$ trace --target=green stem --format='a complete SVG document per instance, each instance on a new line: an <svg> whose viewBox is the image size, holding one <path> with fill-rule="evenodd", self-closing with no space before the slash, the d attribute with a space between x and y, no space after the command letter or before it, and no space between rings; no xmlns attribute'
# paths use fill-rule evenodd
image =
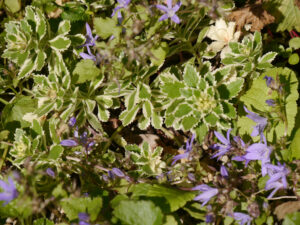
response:
<svg viewBox="0 0 300 225"><path fill-rule="evenodd" d="M1 98L0 97L0 102L1 102L6 105L10 103L9 102Z"/></svg>
<svg viewBox="0 0 300 225"><path fill-rule="evenodd" d="M123 125L122 125L118 127L106 143L104 147L104 151L106 151L110 146L114 139L117 135L124 127Z"/></svg>
<svg viewBox="0 0 300 225"><path fill-rule="evenodd" d="M8 145L5 146L7 147L5 147L3 155L0 162L0 172L5 161L8 150Z"/></svg>

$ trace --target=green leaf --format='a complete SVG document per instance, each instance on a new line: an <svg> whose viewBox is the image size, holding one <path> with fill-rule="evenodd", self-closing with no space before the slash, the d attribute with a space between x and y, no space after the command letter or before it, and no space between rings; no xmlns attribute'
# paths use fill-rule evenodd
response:
<svg viewBox="0 0 300 225"><path fill-rule="evenodd" d="M292 153L292 157L296 159L297 160L299 160L300 158L300 127L296 132L294 137L290 146L290 149Z"/></svg>
<svg viewBox="0 0 300 225"><path fill-rule="evenodd" d="M110 114L108 110L103 107L102 105L98 105L98 113L97 115L100 121L104 122L108 121L109 117Z"/></svg>
<svg viewBox="0 0 300 225"><path fill-rule="evenodd" d="M21 4L20 0L5 0L5 4L12 13L14 13L18 12L21 8Z"/></svg>
<svg viewBox="0 0 300 225"><path fill-rule="evenodd" d="M225 85L220 85L218 88L219 93L221 98L224 99L230 99L234 97L240 92L244 82L244 79L240 78L237 78L236 80Z"/></svg>
<svg viewBox="0 0 300 225"><path fill-rule="evenodd" d="M250 89L241 97L241 102L242 100L249 110L252 110L252 107L260 111L269 113L272 118L270 118L271 121L278 119L278 116L272 112L273 108L268 106L265 101L268 99L272 99L276 100L279 97L276 91L270 92L271 89L267 87L266 82L264 79L265 75L270 76L276 81L278 75L279 81L283 84L283 93L286 93L285 99L284 110L286 114L287 118L287 135L290 135L295 125L295 119L297 112L297 104L296 102L299 96L298 91L298 81L296 76L294 72L287 68L274 68L267 71L254 81ZM278 140L285 135L285 126L283 122L279 122L276 126L272 126L272 129L265 135L269 141L273 141L273 135ZM251 134L252 130L250 124L252 120L244 118L244 122L238 122L238 126L241 127L241 131ZM244 130L247 126L249 127L248 131Z"/></svg>
<svg viewBox="0 0 300 225"><path fill-rule="evenodd" d="M282 225L296 225L300 224L300 212L296 212L289 214L285 216L284 220Z"/></svg>
<svg viewBox="0 0 300 225"><path fill-rule="evenodd" d="M39 40L40 40L46 35L47 29L45 18L43 14L40 9L36 9L36 23L37 21L36 31L38 35Z"/></svg>
<svg viewBox="0 0 300 225"><path fill-rule="evenodd" d="M152 115L152 124L155 129L160 129L162 125L162 123L163 121L161 116L159 116L158 112L153 112Z"/></svg>
<svg viewBox="0 0 300 225"><path fill-rule="evenodd" d="M91 81L100 75L101 70L95 66L94 61L87 59L89 60L82 60L78 63L77 63L75 68L73 72L73 76L76 75L78 76L77 82L75 83L83 83L87 81Z"/></svg>
<svg viewBox="0 0 300 225"><path fill-rule="evenodd" d="M54 222L51 221L46 218L42 218L35 220L33 223L33 225L54 225Z"/></svg>
<svg viewBox="0 0 300 225"><path fill-rule="evenodd" d="M188 117L184 117L182 121L182 124L185 131L188 131L189 130L197 124L198 120L193 116L186 116Z"/></svg>
<svg viewBox="0 0 300 225"><path fill-rule="evenodd" d="M152 57L151 55L151 60L154 65L160 66L164 61L168 52L168 44L165 42L161 42L159 46L156 46L154 47L150 50L153 55Z"/></svg>
<svg viewBox="0 0 300 225"><path fill-rule="evenodd" d="M185 82L189 87L193 87L196 88L198 84L199 80L199 75L198 75L196 70L192 65L188 64L185 66L184 73L183 77Z"/></svg>
<svg viewBox="0 0 300 225"><path fill-rule="evenodd" d="M48 155L48 159L58 160L57 159L62 155L64 148L60 145L53 145L50 147L50 151Z"/></svg>
<svg viewBox="0 0 300 225"><path fill-rule="evenodd" d="M261 57L258 61L260 62L258 63L271 63L275 58L277 54L276 52L269 52L267 53Z"/></svg>
<svg viewBox="0 0 300 225"><path fill-rule="evenodd" d="M181 82L176 81L173 83L165 83L162 88L162 91L167 94L168 97L174 99L172 98L177 98L181 95L179 90L184 87L184 84Z"/></svg>
<svg viewBox="0 0 300 225"><path fill-rule="evenodd" d="M187 104L181 104L177 109L174 115L176 116L174 117L182 117L189 114L190 112L191 114L192 108Z"/></svg>
<svg viewBox="0 0 300 225"><path fill-rule="evenodd" d="M300 31L300 27L299 23L300 19L300 11L294 0L284 0L278 2L282 5L280 5L275 12L274 15L277 21L276 22L278 23L277 32L288 30L289 31L293 29L295 29L299 32Z"/></svg>
<svg viewBox="0 0 300 225"><path fill-rule="evenodd" d="M118 26L116 21L114 19L107 17L105 18L98 17L94 18L94 25L96 32L96 34L100 36L101 38L105 39L113 35L117 37L118 37L122 30L121 26Z"/></svg>
<svg viewBox="0 0 300 225"><path fill-rule="evenodd" d="M71 26L70 21L68 20L64 20L60 22L58 29L58 35L63 35L63 36L68 34L70 32Z"/></svg>
<svg viewBox="0 0 300 225"><path fill-rule="evenodd" d="M29 76L31 73L35 68L37 64L37 63L32 60L32 58L28 58L21 67L19 72L18 75L18 79L23 79L25 77Z"/></svg>
<svg viewBox="0 0 300 225"><path fill-rule="evenodd" d="M43 67L45 63L47 55L42 51L38 50L37 52L37 56L36 63L37 63L36 68L37 71L40 71Z"/></svg>
<svg viewBox="0 0 300 225"><path fill-rule="evenodd" d="M159 207L156 207L153 202L149 201L135 201L125 200L120 202L118 206L115 208L113 212L114 216L121 220L123 224L130 225L161 225L163 221L163 215Z"/></svg>
<svg viewBox="0 0 300 225"><path fill-rule="evenodd" d="M63 51L69 48L69 47L71 43L70 39L64 36L60 35L57 36L53 39L49 41L50 45L51 48L58 51Z"/></svg>
<svg viewBox="0 0 300 225"><path fill-rule="evenodd" d="M183 207L187 202L192 200L195 196L196 194L195 192L185 191L174 188L161 185L153 185L142 183L144 184L138 184L134 186L132 190L133 194L132 197L140 196L155 197L161 197L165 198L168 202L170 207L170 212L173 212Z"/></svg>
<svg viewBox="0 0 300 225"><path fill-rule="evenodd" d="M149 99L150 101L151 95L151 90L149 86L144 84L141 84L140 90L139 93L139 98L142 99Z"/></svg>
<svg viewBox="0 0 300 225"><path fill-rule="evenodd" d="M215 114L211 113L204 118L206 122L212 126L215 126L216 125L219 118L215 115Z"/></svg>
<svg viewBox="0 0 300 225"><path fill-rule="evenodd" d="M122 122L124 126L126 126L133 122L139 109L139 105L135 105L132 109L128 111L129 110L126 110L121 113L119 118Z"/></svg>
<svg viewBox="0 0 300 225"><path fill-rule="evenodd" d="M146 118L150 118L152 114L153 107L150 101L145 101L143 105L143 114Z"/></svg>
<svg viewBox="0 0 300 225"><path fill-rule="evenodd" d="M290 38L289 45L289 46L295 50L299 49L300 47L300 37L295 37L291 39Z"/></svg>
<svg viewBox="0 0 300 225"><path fill-rule="evenodd" d="M290 55L288 60L289 64L294 65L298 64L299 62L299 55L296 53L292 53L294 54Z"/></svg>
<svg viewBox="0 0 300 225"><path fill-rule="evenodd" d="M93 221L96 219L101 209L102 205L102 198L98 197L92 199L89 197L76 198L74 197L75 198L70 198L61 200L60 203L69 220L74 220L78 218L78 213L87 212L90 216L90 220Z"/></svg>
<svg viewBox="0 0 300 225"><path fill-rule="evenodd" d="M233 105L227 102L224 102L223 100L222 105L224 114L226 114L226 116L227 116L234 119L236 116L236 111Z"/></svg>

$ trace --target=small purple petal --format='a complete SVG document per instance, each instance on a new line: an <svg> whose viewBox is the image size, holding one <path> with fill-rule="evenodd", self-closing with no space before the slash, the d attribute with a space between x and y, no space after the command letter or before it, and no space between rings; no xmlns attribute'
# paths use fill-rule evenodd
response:
<svg viewBox="0 0 300 225"><path fill-rule="evenodd" d="M269 88L272 83L273 81L274 83L274 79L273 78L269 76L264 76L266 77L262 78L266 80L267 87L268 86Z"/></svg>
<svg viewBox="0 0 300 225"><path fill-rule="evenodd" d="M74 127L74 126L76 122L76 118L75 117L71 117L68 123L68 124L70 127Z"/></svg>
<svg viewBox="0 0 300 225"><path fill-rule="evenodd" d="M53 178L55 178L55 173L51 168L47 168L46 173Z"/></svg>
<svg viewBox="0 0 300 225"><path fill-rule="evenodd" d="M273 107L277 104L275 104L275 100L271 99L269 99L265 101L266 103L267 104L272 107Z"/></svg>
<svg viewBox="0 0 300 225"><path fill-rule="evenodd" d="M119 169L118 168L114 168L111 170L113 174L119 177L125 177L124 173Z"/></svg>
<svg viewBox="0 0 300 225"><path fill-rule="evenodd" d="M227 178L229 175L227 169L223 164L220 169L220 172L223 177Z"/></svg>
<svg viewBox="0 0 300 225"><path fill-rule="evenodd" d="M169 10L166 6L162 5L156 5L157 8L167 13Z"/></svg>
<svg viewBox="0 0 300 225"><path fill-rule="evenodd" d="M180 20L178 16L176 15L175 15L171 17L171 20L177 24L181 23L180 22Z"/></svg>
<svg viewBox="0 0 300 225"><path fill-rule="evenodd" d="M78 144L75 140L69 139L65 140L63 140L59 143L63 146L72 147L78 146Z"/></svg>

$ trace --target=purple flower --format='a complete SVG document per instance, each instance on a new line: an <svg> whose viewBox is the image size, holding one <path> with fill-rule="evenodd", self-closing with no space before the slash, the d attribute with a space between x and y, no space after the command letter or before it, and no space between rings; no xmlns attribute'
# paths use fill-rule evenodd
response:
<svg viewBox="0 0 300 225"><path fill-rule="evenodd" d="M188 158L192 150L192 148L193 142L195 138L195 134L193 134L191 139L190 142L188 140L186 144L186 149L184 153L182 154L177 155L173 157L173 161L171 165L174 165L178 160Z"/></svg>
<svg viewBox="0 0 300 225"><path fill-rule="evenodd" d="M253 131L251 135L252 136L262 135L260 136L262 137L263 132L267 124L267 119L256 114L256 113L249 111L244 105L244 109L248 114L249 115L245 115L252 120L257 123L256 126L253 127Z"/></svg>
<svg viewBox="0 0 300 225"><path fill-rule="evenodd" d="M230 128L227 132L227 139L221 134L219 132L215 131L214 132L215 135L220 142L222 142L222 144L215 144L211 147L214 149L219 150L218 153L215 154L211 157L213 158L218 157L218 159L219 159L229 151L231 147L230 138L230 134L231 130Z"/></svg>
<svg viewBox="0 0 300 225"><path fill-rule="evenodd" d="M227 169L224 165L221 165L220 172L222 177L228 178L229 175Z"/></svg>
<svg viewBox="0 0 300 225"><path fill-rule="evenodd" d="M76 118L75 117L71 117L68 123L68 124L70 127L74 127L76 122Z"/></svg>
<svg viewBox="0 0 300 225"><path fill-rule="evenodd" d="M101 55L99 53L95 53L97 54L95 55L92 54L89 46L87 46L88 55L87 53L83 53L83 52L79 54L83 59L88 59L93 60L96 64L96 65L100 64L101 60Z"/></svg>
<svg viewBox="0 0 300 225"><path fill-rule="evenodd" d="M249 161L254 160L260 160L261 162L262 175L265 176L267 173L267 166L270 162L270 156L272 149L266 145L266 141L264 144L260 143L256 143L251 145L247 148L246 153L244 156L241 157L246 160L246 164L248 164Z"/></svg>
<svg viewBox="0 0 300 225"><path fill-rule="evenodd" d="M233 138L236 143L242 148L246 148L244 147L246 146L243 140L238 136L234 136Z"/></svg>
<svg viewBox="0 0 300 225"><path fill-rule="evenodd" d="M59 143L63 146L70 147L72 147L78 146L78 144L75 140L69 139L65 139L67 140L63 140Z"/></svg>
<svg viewBox="0 0 300 225"><path fill-rule="evenodd" d="M116 9L113 10L112 16L111 14L112 18L114 16L117 11L118 13L118 19L122 19L122 15L120 11L120 9L125 8L127 8L129 3L130 3L131 0L117 0L118 2L118 6L114 8Z"/></svg>
<svg viewBox="0 0 300 225"><path fill-rule="evenodd" d="M108 177L106 178L109 178L113 180L114 179L117 177L121 178L125 178L129 183L131 181L130 177L124 174L120 169L116 168L112 168L109 172L108 170Z"/></svg>
<svg viewBox="0 0 300 225"><path fill-rule="evenodd" d="M91 29L88 23L86 23L86 39L85 43L81 46L79 47L84 47L95 46L95 42L98 38L100 36L96 35L94 38L91 30Z"/></svg>
<svg viewBox="0 0 300 225"><path fill-rule="evenodd" d="M164 15L160 17L159 21L161 21L165 20L169 18L171 18L172 21L178 24L180 23L180 21L179 17L175 14L179 9L181 5L181 2L178 2L173 8L172 0L167 0L167 7L163 5L156 5L157 8L165 12L165 14Z"/></svg>
<svg viewBox="0 0 300 225"><path fill-rule="evenodd" d="M89 220L90 218L88 214L86 213L78 213L79 223L79 225L90 225Z"/></svg>
<svg viewBox="0 0 300 225"><path fill-rule="evenodd" d="M0 194L0 201L4 201L3 206L7 205L7 204L18 196L18 192L16 188L12 178L10 177L8 177L8 183L7 183L2 180L0 180L0 187L2 190L2 192Z"/></svg>
<svg viewBox="0 0 300 225"><path fill-rule="evenodd" d="M203 206L213 197L218 194L218 190L217 188L213 188L205 184L201 184L203 185L199 185L191 189L192 190L197 190L202 192L204 192L194 198L195 201L199 201L202 202L202 206Z"/></svg>
<svg viewBox="0 0 300 225"><path fill-rule="evenodd" d="M269 76L264 76L266 77L262 78L266 80L266 84L269 88L271 85L274 81L274 79L273 78Z"/></svg>
<svg viewBox="0 0 300 225"><path fill-rule="evenodd" d="M275 102L275 100L271 99L269 99L265 101L266 103L267 104L272 107L276 105Z"/></svg>
<svg viewBox="0 0 300 225"><path fill-rule="evenodd" d="M46 171L47 174L53 178L55 178L55 173L51 168L47 168Z"/></svg>
<svg viewBox="0 0 300 225"><path fill-rule="evenodd" d="M239 221L239 224L242 225L246 224L247 222L247 225L250 225L252 220L252 218L248 215L244 213L236 212L234 213L233 214L233 218L238 221Z"/></svg>
<svg viewBox="0 0 300 225"><path fill-rule="evenodd" d="M210 213L208 213L205 217L205 222L208 223L213 223L214 221L214 214Z"/></svg>
<svg viewBox="0 0 300 225"><path fill-rule="evenodd" d="M288 186L288 184L286 178L287 174L289 174L289 170L286 168L285 164L281 164L279 162L277 166L275 165L269 164L265 167L267 167L268 174L270 177L266 184L265 189L268 190L274 189L268 197L269 198L271 198L278 190L282 188L286 189Z"/></svg>

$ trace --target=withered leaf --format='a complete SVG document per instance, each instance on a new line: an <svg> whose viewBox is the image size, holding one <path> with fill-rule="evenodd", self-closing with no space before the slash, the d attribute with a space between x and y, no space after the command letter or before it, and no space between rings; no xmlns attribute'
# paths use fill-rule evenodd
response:
<svg viewBox="0 0 300 225"><path fill-rule="evenodd" d="M285 216L287 214L295 212L300 211L300 201L290 201L283 203L276 207L274 212L279 220L283 219Z"/></svg>
<svg viewBox="0 0 300 225"><path fill-rule="evenodd" d="M263 27L274 22L275 18L271 15L264 9L262 4L260 0L258 0L253 4L249 4L242 8L233 11L229 16L229 20L231 20L235 21L237 25L237 29L240 30L245 26L243 25L249 24L251 25L251 29L249 29L253 32L256 31L260 31L264 28Z"/></svg>

